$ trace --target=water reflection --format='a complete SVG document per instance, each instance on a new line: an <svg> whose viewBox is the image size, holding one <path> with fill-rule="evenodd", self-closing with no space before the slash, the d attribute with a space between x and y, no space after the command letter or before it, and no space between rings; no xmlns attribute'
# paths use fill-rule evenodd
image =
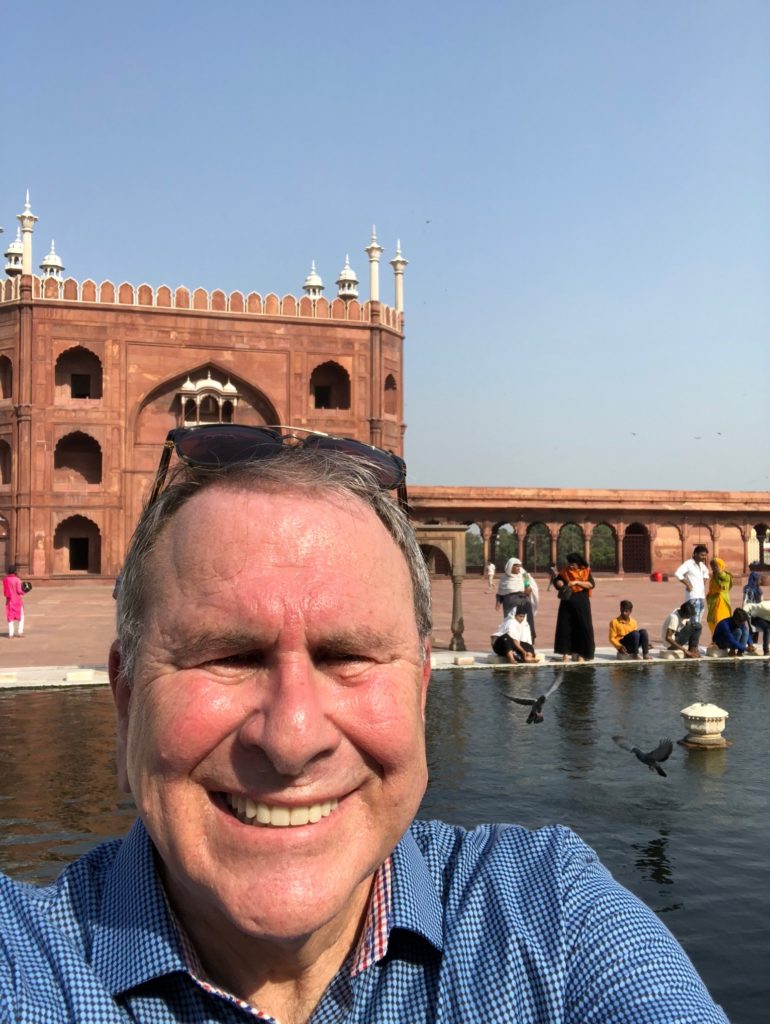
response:
<svg viewBox="0 0 770 1024"><path fill-rule="evenodd" d="M765 1024L767 1017L766 957L770 942L770 893L766 884L770 823L767 809L770 769L765 732L770 713L770 673L766 664L712 662L598 669L590 667L438 673L429 689L426 732L431 782L419 813L471 826L481 821L514 821L531 828L557 822L576 828L616 877L666 918L732 1020L747 1024ZM113 708L108 689L0 692L0 867L23 879L42 882L57 874L62 865L104 838L126 833L134 808L115 785ZM682 737L681 709L696 700L713 701L729 711L726 735L735 742L730 749L702 752L676 746L666 767L668 778L659 778L613 744L611 736L620 732L648 750L663 736ZM562 687L547 700L543 724L526 725L527 709L511 703L505 695L537 696L549 688L557 672L563 675Z"/></svg>

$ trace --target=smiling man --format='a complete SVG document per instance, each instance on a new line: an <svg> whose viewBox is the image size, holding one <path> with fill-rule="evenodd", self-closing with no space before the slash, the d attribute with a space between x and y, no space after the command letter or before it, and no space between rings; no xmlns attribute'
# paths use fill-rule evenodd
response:
<svg viewBox="0 0 770 1024"><path fill-rule="evenodd" d="M386 492L397 483L378 453L370 464L363 446L324 451L275 443L228 460L181 445L184 466L165 491L157 485L127 555L118 601L118 638L109 663L118 721L119 780L136 801L139 817L127 838L93 849L45 890L0 880L0 1021L281 1022L547 1021L724 1022L682 950L653 914L611 878L590 850L565 828L529 832L515 826L458 827L414 820L427 783L423 719L429 672L429 581L411 527ZM195 444L210 445L216 435L197 432Z"/></svg>

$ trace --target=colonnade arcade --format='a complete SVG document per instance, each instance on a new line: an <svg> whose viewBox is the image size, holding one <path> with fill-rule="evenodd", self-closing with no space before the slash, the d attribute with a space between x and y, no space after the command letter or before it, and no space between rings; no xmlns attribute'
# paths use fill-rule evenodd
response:
<svg viewBox="0 0 770 1024"><path fill-rule="evenodd" d="M595 571L613 573L649 573L654 570L669 572L688 557L694 544L705 544L711 552L723 558L733 573L744 574L751 562L761 560L763 541L770 541L770 525L764 521L752 524L662 523L635 522L616 524L610 523L538 522L494 523L486 522L468 524L480 543L468 545L468 570L493 562L500 571L509 557L517 557L533 572L546 571L551 564L564 565L568 552L577 552L583 555Z"/></svg>

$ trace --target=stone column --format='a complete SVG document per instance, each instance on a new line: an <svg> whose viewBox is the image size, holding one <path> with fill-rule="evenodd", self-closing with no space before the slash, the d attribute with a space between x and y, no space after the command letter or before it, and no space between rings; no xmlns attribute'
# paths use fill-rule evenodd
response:
<svg viewBox="0 0 770 1024"><path fill-rule="evenodd" d="M452 613L451 626L452 638L449 645L449 649L453 651L465 651L466 647L463 636L464 630L462 591L463 575L452 575L453 592Z"/></svg>
<svg viewBox="0 0 770 1024"><path fill-rule="evenodd" d="M490 561L493 561L494 552L491 545L492 535L492 524L487 521L481 522L481 534L483 550L483 572L486 573L486 568Z"/></svg>
<svg viewBox="0 0 770 1024"><path fill-rule="evenodd" d="M32 361L32 276L23 274L20 281L20 313L18 371L18 389L19 403L15 406L16 424L15 438L16 452L15 534L13 539L14 559L20 576L29 575L31 567L31 506L32 484Z"/></svg>
<svg viewBox="0 0 770 1024"><path fill-rule="evenodd" d="M622 574L624 571L623 558L623 542L625 534L625 524L616 524L615 526L616 542L616 570L618 574Z"/></svg>
<svg viewBox="0 0 770 1024"><path fill-rule="evenodd" d="M548 529L549 529L550 551L550 565L556 565L557 553L558 531L556 533L549 524Z"/></svg>

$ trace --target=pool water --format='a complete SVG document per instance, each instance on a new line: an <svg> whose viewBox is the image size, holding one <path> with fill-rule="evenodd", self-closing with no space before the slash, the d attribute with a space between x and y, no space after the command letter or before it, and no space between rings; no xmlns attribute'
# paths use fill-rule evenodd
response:
<svg viewBox="0 0 770 1024"><path fill-rule="evenodd" d="M770 662L707 661L615 667L571 666L516 670L435 673L427 702L427 736L430 782L420 814L470 826L483 821L510 821L532 827L559 822L575 829L596 851L615 876L657 912L687 950L713 994L735 1024L765 1024L770 1018L770 887L768 880L770 762L767 736L770 717ZM0 691L0 870L38 884L56 876L64 865L98 842L126 832L134 816L132 801L118 790L114 780L114 716L109 689ZM667 735L675 740L685 734L679 711L695 701L710 701L730 711L725 735L734 742L730 749L701 752L675 745L663 779L614 744L610 736L619 732L646 751ZM564 673L562 687L546 702L544 724L526 726L527 709L509 702L505 695L536 696L549 687L556 673Z"/></svg>

